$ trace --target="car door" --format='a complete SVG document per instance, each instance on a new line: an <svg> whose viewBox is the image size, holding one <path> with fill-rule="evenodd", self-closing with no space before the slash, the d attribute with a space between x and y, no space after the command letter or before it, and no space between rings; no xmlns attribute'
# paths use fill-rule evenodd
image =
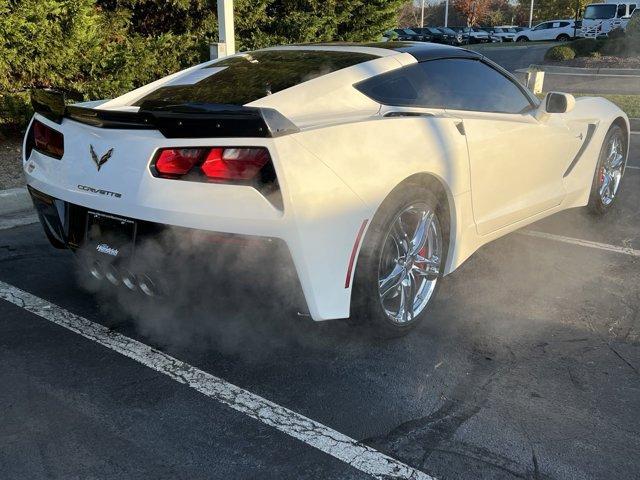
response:
<svg viewBox="0 0 640 480"><path fill-rule="evenodd" d="M580 139L567 127L563 115L553 115L544 121L538 121L535 116L536 99L500 68L481 60L456 58L427 61L420 64L426 77L427 92L423 96L425 105L443 106L447 114L462 120L469 153L470 181L473 211L478 233L484 235L552 208L560 204L565 196L563 177L567 165L580 148Z"/></svg>
<svg viewBox="0 0 640 480"><path fill-rule="evenodd" d="M562 30L563 23L567 22L552 22L550 26L546 29L544 31L542 40L556 40L557 36L564 32Z"/></svg>
<svg viewBox="0 0 640 480"><path fill-rule="evenodd" d="M546 30L551 26L551 22L546 22L538 25L533 28L529 33L530 37L529 39L533 41L544 40L546 35Z"/></svg>

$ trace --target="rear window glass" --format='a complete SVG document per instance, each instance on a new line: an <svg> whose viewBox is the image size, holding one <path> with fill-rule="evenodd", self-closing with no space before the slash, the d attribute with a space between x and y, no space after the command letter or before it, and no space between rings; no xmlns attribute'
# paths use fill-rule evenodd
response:
<svg viewBox="0 0 640 480"><path fill-rule="evenodd" d="M152 92L136 102L137 107L144 102L162 105L193 103L207 103L243 105L307 81L350 66L378 58L376 55L350 52L296 50L273 50L248 53L222 60L190 74L183 80L174 81ZM194 82L189 83L190 77Z"/></svg>

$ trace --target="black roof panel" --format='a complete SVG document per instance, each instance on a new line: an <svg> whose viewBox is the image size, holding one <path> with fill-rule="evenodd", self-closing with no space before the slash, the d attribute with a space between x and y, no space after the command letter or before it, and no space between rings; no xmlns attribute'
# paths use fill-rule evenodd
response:
<svg viewBox="0 0 640 480"><path fill-rule="evenodd" d="M410 54L416 58L419 62L428 60L432 60L442 58L480 58L483 56L475 52L457 47L447 45L423 42L399 41L395 42L381 42L361 44L361 46L387 49Z"/></svg>
<svg viewBox="0 0 640 480"><path fill-rule="evenodd" d="M286 45L296 47L338 47L342 46L347 47L364 47L377 48L409 53L415 57L418 61L422 61L446 58L482 58L482 55L476 52L457 47L441 44L427 42L413 41L389 41L387 42L371 42L367 43L357 42L335 42L305 43Z"/></svg>

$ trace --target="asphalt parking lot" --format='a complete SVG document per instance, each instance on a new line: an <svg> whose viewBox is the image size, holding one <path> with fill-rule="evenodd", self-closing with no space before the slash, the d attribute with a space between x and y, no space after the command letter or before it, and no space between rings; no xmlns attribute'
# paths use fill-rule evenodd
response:
<svg viewBox="0 0 640 480"><path fill-rule="evenodd" d="M371 478L371 474L398 473L399 478L419 478L421 472L436 478L543 479L640 478L640 420L640 135L634 135L631 156L616 209L604 218L593 218L583 208L564 212L485 246L444 281L431 318L408 337L384 343L364 339L343 322L314 323L284 307L279 296L244 296L241 302L224 291L181 309L157 301L134 310L111 295L87 292L80 287L71 252L52 249L37 224L0 229L0 477L11 479L64 478L191 478Z"/></svg>

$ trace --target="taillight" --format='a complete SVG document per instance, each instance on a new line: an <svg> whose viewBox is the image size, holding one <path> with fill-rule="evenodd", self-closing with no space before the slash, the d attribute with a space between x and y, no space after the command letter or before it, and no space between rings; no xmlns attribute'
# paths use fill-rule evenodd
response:
<svg viewBox="0 0 640 480"><path fill-rule="evenodd" d="M196 148L184 148L180 149L165 149L161 150L155 163L155 168L159 174L172 178L176 178L186 174L201 160L206 149Z"/></svg>
<svg viewBox="0 0 640 480"><path fill-rule="evenodd" d="M152 171L155 176L175 179L186 177L185 180L248 184L273 181L271 160L268 150L262 147L218 147L208 148L169 148L159 150L155 160L152 164ZM264 171L268 171L268 176L263 175Z"/></svg>
<svg viewBox="0 0 640 480"><path fill-rule="evenodd" d="M36 150L46 155L57 159L61 159L64 153L64 138L63 134L55 130L36 120L33 122L33 130L34 146Z"/></svg>
<svg viewBox="0 0 640 480"><path fill-rule="evenodd" d="M246 181L255 178L259 171L271 160L268 151L263 148L214 148L211 149L201 167L204 174L210 179L223 181L228 180L237 180Z"/></svg>

